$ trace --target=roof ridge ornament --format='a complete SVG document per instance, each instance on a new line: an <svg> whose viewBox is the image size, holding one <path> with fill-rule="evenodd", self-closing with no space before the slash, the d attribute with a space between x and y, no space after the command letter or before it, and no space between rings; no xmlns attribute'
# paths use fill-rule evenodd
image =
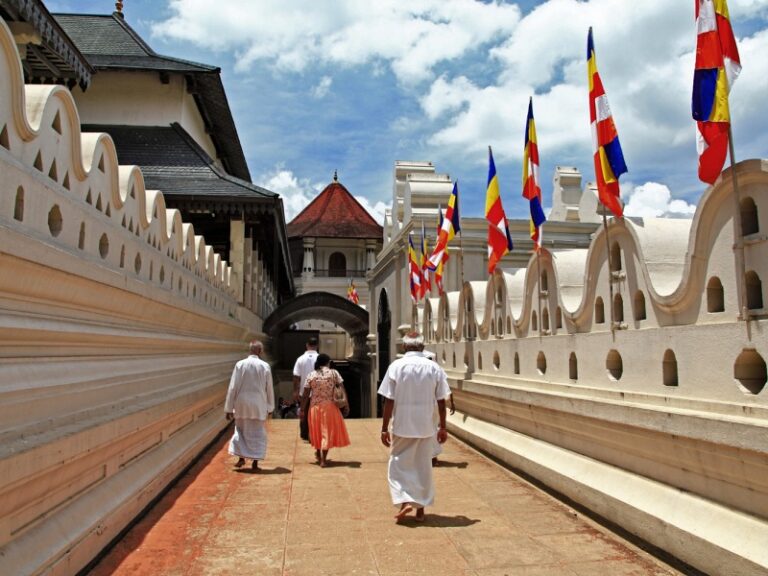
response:
<svg viewBox="0 0 768 576"><path fill-rule="evenodd" d="M337 170L334 170L334 174L333 179L334 182L338 182Z"/></svg>
<svg viewBox="0 0 768 576"><path fill-rule="evenodd" d="M116 14L122 18L124 18L123 11L123 1L121 0L117 0L115 3Z"/></svg>

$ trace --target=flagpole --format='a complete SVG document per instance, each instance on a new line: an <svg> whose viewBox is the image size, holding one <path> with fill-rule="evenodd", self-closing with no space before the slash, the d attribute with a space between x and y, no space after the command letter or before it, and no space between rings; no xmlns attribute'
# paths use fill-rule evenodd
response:
<svg viewBox="0 0 768 576"><path fill-rule="evenodd" d="M457 232L459 240L459 249L460 271L460 285L459 289L460 293L463 293L464 283L464 260L462 242L462 234L461 229Z"/></svg>
<svg viewBox="0 0 768 576"><path fill-rule="evenodd" d="M602 216L604 231L606 242L606 255L608 267L609 296L610 324L612 334L615 330L614 319L614 308L613 304L614 296L613 294L614 290L613 286L612 267L610 247L608 227L606 212L607 212L607 207L603 204Z"/></svg>
<svg viewBox="0 0 768 576"><path fill-rule="evenodd" d="M406 279L409 290L409 298L411 301L411 305L410 322L411 330L415 330L413 323L413 311L414 301L412 285L412 277L410 255L410 248L411 232L410 228L406 237L405 246Z"/></svg>
<svg viewBox="0 0 768 576"><path fill-rule="evenodd" d="M729 151L733 186L734 210L734 232L736 236L734 244L736 248L736 262L738 274L739 286L740 312L743 320L746 322L748 339L751 339L749 327L750 313L747 305L746 288L746 280L744 242L741 219L740 195L735 164L736 165L733 141L732 128L729 122L728 132L729 144Z"/></svg>
<svg viewBox="0 0 768 576"><path fill-rule="evenodd" d="M534 253L536 254L537 262L537 272L538 276L537 281L538 302L539 334L541 337L543 330L543 319L541 309L542 292L541 287L541 279L540 252L534 248ZM534 247L536 244L534 241Z"/></svg>

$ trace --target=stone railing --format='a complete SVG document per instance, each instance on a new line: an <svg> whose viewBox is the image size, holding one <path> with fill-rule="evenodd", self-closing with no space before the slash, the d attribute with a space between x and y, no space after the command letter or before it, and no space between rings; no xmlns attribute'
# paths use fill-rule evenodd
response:
<svg viewBox="0 0 768 576"><path fill-rule="evenodd" d="M459 411L450 421L451 430L611 521L708 573L761 574L768 572L768 393L766 365L768 336L765 283L768 278L768 163L751 159L737 165L740 203L734 201L733 171L729 169L702 197L693 221L646 219L612 221L607 230L599 229L587 250L540 251L523 270L497 271L489 281L467 282L462 291L427 300L416 316L432 350L451 378ZM744 274L737 263L743 257Z"/></svg>
<svg viewBox="0 0 768 576"><path fill-rule="evenodd" d="M85 566L180 473L225 426L222 405L232 365L246 353L246 340L261 331L261 319L239 306L229 282L231 269L175 211L166 208L162 192L146 190L139 168L119 165L112 140L105 134L82 134L73 96L62 86L25 86L13 36L0 20L0 339L0 574L74 574Z"/></svg>

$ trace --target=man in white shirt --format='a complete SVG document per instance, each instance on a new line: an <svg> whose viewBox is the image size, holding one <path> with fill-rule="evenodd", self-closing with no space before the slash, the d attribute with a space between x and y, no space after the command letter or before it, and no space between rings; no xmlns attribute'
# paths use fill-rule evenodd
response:
<svg viewBox="0 0 768 576"><path fill-rule="evenodd" d="M236 364L231 377L224 408L228 420L235 420L235 430L229 445L229 454L239 457L235 464L235 468L241 468L245 463L246 458L252 459L252 470L258 471L258 460L263 460L266 454L267 442L266 420L274 409L274 392L270 366L259 357L263 351L262 343L255 340L249 343L250 355Z"/></svg>
<svg viewBox="0 0 768 576"><path fill-rule="evenodd" d="M377 392L385 397L381 436L382 444L391 448L388 469L388 480L393 504L401 506L395 518L399 522L415 509L417 521L424 521L424 507L432 504L434 500L434 488L431 463L435 430L432 418L435 402L438 408L439 425L436 437L441 444L447 440L445 400L450 394L446 373L439 365L423 355L424 339L418 332L410 332L403 337L405 355L390 365ZM389 431L389 422L393 417L393 423L391 435Z"/></svg>
<svg viewBox="0 0 768 576"><path fill-rule="evenodd" d="M305 352L296 360L293 371L293 384L294 394L293 399L295 403L302 396L308 375L314 370L315 364L318 354L318 341L316 337L311 337L307 340ZM300 437L304 440L309 441L309 431L307 415L300 412L299 414L300 422Z"/></svg>

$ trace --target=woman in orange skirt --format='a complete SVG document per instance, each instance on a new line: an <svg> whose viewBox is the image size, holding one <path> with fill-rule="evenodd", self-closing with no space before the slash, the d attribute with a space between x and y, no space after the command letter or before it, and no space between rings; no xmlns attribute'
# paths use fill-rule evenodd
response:
<svg viewBox="0 0 768 576"><path fill-rule="evenodd" d="M321 467L326 466L328 452L332 448L338 448L350 445L350 441L341 410L334 400L334 392L337 387L343 388L343 380L340 374L334 369L330 368L330 357L326 354L319 354L315 363L315 370L308 375L302 398L302 417L308 417L309 423L310 442L315 449L315 456ZM347 404L343 409L348 410Z"/></svg>

